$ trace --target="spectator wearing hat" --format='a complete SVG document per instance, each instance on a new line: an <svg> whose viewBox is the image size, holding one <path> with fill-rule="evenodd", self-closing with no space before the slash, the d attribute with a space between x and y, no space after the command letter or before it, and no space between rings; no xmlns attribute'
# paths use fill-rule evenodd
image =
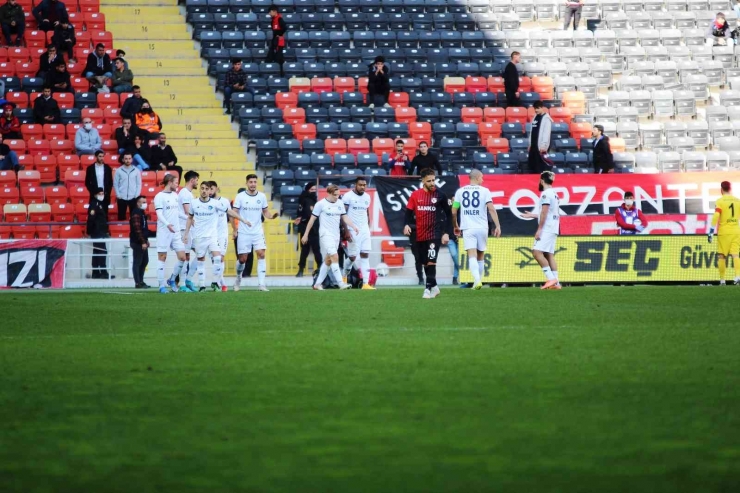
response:
<svg viewBox="0 0 740 493"><path fill-rule="evenodd" d="M280 76L283 77L284 51L286 45L285 40L285 34L287 31L287 25L278 10L277 6L273 4L269 8L269 14L272 19L271 21L272 37L266 60L267 63L278 63L280 67Z"/></svg>
<svg viewBox="0 0 740 493"><path fill-rule="evenodd" d="M552 120L541 101L535 101L533 105L535 115L531 124L531 131L529 137L529 148L528 159L529 171L540 174L544 171L551 171L552 165L546 157L550 146L552 126Z"/></svg>
<svg viewBox="0 0 740 493"><path fill-rule="evenodd" d="M52 93L61 93L63 92L74 93L74 90L71 85L71 77L66 67L66 64L57 64L47 75L45 82L48 85L52 88Z"/></svg>
<svg viewBox="0 0 740 493"><path fill-rule="evenodd" d="M0 118L0 133L3 139L22 139L21 130L21 125L19 120L13 113L15 105L12 103L6 103L3 107L3 112Z"/></svg>
<svg viewBox="0 0 740 493"><path fill-rule="evenodd" d="M120 94L126 92L130 92L133 88L132 84L134 76L131 70L126 68L125 65L124 60L120 58L116 58L114 61L114 70L111 77L112 89L115 93Z"/></svg>
<svg viewBox="0 0 740 493"><path fill-rule="evenodd" d="M388 106L388 102L390 91L389 68L385 63L384 56L377 56L372 64L368 65L368 86L367 84L369 106L372 108L376 106Z"/></svg>
<svg viewBox="0 0 740 493"><path fill-rule="evenodd" d="M3 143L0 137L0 171L13 171L17 172L21 169L19 163L18 157L16 153L7 145Z"/></svg>
<svg viewBox="0 0 740 493"><path fill-rule="evenodd" d="M725 16L722 12L718 12L715 19L708 27L707 30L707 39L706 44L709 46L718 46L733 45L732 30L726 20Z"/></svg>
<svg viewBox="0 0 740 493"><path fill-rule="evenodd" d="M130 225L130 245L133 255L133 262L132 271L136 289L145 289L150 287L143 280L148 262L148 249L150 246L149 238L155 235L149 230L147 216L147 199L141 195L135 199L135 205L131 212L129 221Z"/></svg>
<svg viewBox="0 0 740 493"><path fill-rule="evenodd" d="M592 134L594 138L592 160L594 169L596 174L610 173L613 172L614 166L613 157L608 136L604 135L604 127L601 125L596 125L593 127Z"/></svg>
<svg viewBox="0 0 740 493"><path fill-rule="evenodd" d="M0 7L0 22L5 39L8 46L20 47L23 40L25 29L25 15L22 6L17 3L17 0L8 0L5 4ZM15 40L11 39L14 33L16 37Z"/></svg>
<svg viewBox="0 0 740 493"><path fill-rule="evenodd" d="M110 203L111 197L111 193L113 189L113 177L112 168L104 162L105 153L101 150L95 151L95 162L86 168L85 185L90 195L91 202L97 193L98 189L103 189L104 195L104 202L107 208Z"/></svg>
<svg viewBox="0 0 740 493"><path fill-rule="evenodd" d="M65 4L57 0L43 0L32 10L32 14L37 21L38 29L47 32L53 30L56 26L65 21L68 22L69 18Z"/></svg>
<svg viewBox="0 0 740 493"><path fill-rule="evenodd" d="M42 94L35 99L33 107L33 113L36 124L39 124L61 123L61 112L56 100L51 97L52 93L52 88L47 85L43 89Z"/></svg>
<svg viewBox="0 0 740 493"><path fill-rule="evenodd" d="M507 102L507 106L517 107L521 105L518 95L520 80L520 74L518 66L521 60L520 52L514 51L511 55L510 60L505 67L503 73L505 92Z"/></svg>
<svg viewBox="0 0 740 493"><path fill-rule="evenodd" d="M231 114L231 98L233 93L248 92L254 96L256 91L248 86L247 79L247 75L242 69L242 59L232 59L232 68L225 74L224 95L224 105L226 108L226 114Z"/></svg>
<svg viewBox="0 0 740 493"><path fill-rule="evenodd" d="M83 126L77 130L75 137L75 148L78 156L89 155L95 154L102 146L102 141L97 129L93 126L91 118L86 116L83 120Z"/></svg>
<svg viewBox="0 0 740 493"><path fill-rule="evenodd" d="M68 20L63 20L55 27L51 42L57 47L57 52L63 55L66 53L68 60L76 63L76 59L74 55L74 47L76 43L76 39L74 27L70 24Z"/></svg>
<svg viewBox="0 0 740 493"><path fill-rule="evenodd" d="M103 239L107 238L109 233L107 217L108 209L108 204L105 200L105 192L103 188L97 188L89 203L86 230L88 237L95 239ZM92 267L92 279L107 279L112 278L106 270L107 248L105 241L93 242Z"/></svg>

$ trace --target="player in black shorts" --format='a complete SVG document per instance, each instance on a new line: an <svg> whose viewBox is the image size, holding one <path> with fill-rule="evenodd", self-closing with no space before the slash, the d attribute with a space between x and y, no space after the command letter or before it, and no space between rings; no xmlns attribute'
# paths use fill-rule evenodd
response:
<svg viewBox="0 0 740 493"><path fill-rule="evenodd" d="M407 204L404 234L408 236L412 233L411 224L416 221L416 247L423 263L426 276L426 284L423 299L436 298L440 293L436 280L436 263L440 247L447 244L449 240L445 225L447 218L451 218L451 207L448 199L444 193L435 186L435 172L430 169L422 169L421 174L422 188L417 190L412 193Z"/></svg>

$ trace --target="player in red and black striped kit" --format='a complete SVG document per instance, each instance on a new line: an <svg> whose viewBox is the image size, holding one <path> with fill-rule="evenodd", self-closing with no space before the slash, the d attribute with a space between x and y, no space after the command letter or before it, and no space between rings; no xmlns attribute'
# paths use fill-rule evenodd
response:
<svg viewBox="0 0 740 493"><path fill-rule="evenodd" d="M422 297L426 299L434 298L440 294L436 279L436 262L440 246L449 243L449 237L446 231L446 222L451 216L451 208L448 197L435 186L435 172L430 169L425 169L420 172L423 187L415 191L411 194L407 205L404 232L405 235L410 236L412 232L411 224L416 223L416 247L421 256L426 276L426 288Z"/></svg>

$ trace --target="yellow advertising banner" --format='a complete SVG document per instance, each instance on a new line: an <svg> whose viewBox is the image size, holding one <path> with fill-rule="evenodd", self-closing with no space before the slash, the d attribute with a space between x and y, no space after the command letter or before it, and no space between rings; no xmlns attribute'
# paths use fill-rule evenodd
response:
<svg viewBox="0 0 740 493"><path fill-rule="evenodd" d="M645 236L563 236L557 239L555 255L560 281L566 283L673 282L705 282L718 281L716 243L708 244L706 236L683 235ZM544 281L543 273L532 253L534 237L505 237L497 239L489 237L485 257L485 274L482 281L492 283L535 283ZM463 242L460 240L460 282L472 282ZM732 272L732 261L728 260L728 271Z"/></svg>

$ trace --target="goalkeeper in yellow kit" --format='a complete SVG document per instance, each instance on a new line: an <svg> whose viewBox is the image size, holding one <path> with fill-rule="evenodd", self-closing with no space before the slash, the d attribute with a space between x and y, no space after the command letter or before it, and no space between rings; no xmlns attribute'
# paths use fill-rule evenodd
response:
<svg viewBox="0 0 740 493"><path fill-rule="evenodd" d="M711 244L714 233L717 229L717 247L718 267L720 278L720 285L725 285L726 259L730 255L733 259L735 278L735 284L740 286L740 262L738 258L740 251L740 228L738 221L740 214L740 200L731 194L731 183L724 180L721 184L722 197L717 200L710 230L708 234L708 240Z"/></svg>

